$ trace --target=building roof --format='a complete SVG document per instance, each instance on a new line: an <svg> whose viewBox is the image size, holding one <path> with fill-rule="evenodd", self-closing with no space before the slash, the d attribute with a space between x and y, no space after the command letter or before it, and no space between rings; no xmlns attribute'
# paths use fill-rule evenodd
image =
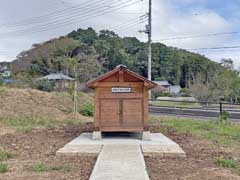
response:
<svg viewBox="0 0 240 180"><path fill-rule="evenodd" d="M115 74L121 72L128 74L130 77L134 77L136 79L141 82L145 82L148 89L149 89L153 88L157 86L157 84L132 71L128 70L126 66L121 64L117 66L113 70L106 73L91 81L87 83L86 82L86 86L93 89L95 88L95 84L100 81L104 81L102 80L106 79Z"/></svg>
<svg viewBox="0 0 240 180"><path fill-rule="evenodd" d="M15 81L16 80L8 79L3 79L3 83L8 84L14 83Z"/></svg>
<svg viewBox="0 0 240 180"><path fill-rule="evenodd" d="M63 74L64 73L52 73L48 75L37 79L40 80L45 79L50 80L66 80L73 81L74 79L68 76Z"/></svg>
<svg viewBox="0 0 240 180"><path fill-rule="evenodd" d="M171 83L170 85L168 81L155 81L153 82L161 86L171 86Z"/></svg>

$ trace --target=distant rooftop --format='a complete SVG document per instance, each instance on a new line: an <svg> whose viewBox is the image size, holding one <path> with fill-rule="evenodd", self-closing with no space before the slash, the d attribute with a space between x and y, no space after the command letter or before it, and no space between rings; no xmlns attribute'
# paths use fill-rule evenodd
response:
<svg viewBox="0 0 240 180"><path fill-rule="evenodd" d="M171 86L171 83L170 85L168 81L154 81L155 83L161 86Z"/></svg>
<svg viewBox="0 0 240 180"><path fill-rule="evenodd" d="M37 79L40 80L45 79L50 80L66 80L73 81L74 79L68 76L63 74L64 73L52 73L48 75Z"/></svg>

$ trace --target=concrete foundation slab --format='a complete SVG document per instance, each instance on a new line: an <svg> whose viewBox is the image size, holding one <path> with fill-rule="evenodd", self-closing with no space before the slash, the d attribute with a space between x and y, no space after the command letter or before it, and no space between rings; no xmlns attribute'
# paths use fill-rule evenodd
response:
<svg viewBox="0 0 240 180"><path fill-rule="evenodd" d="M75 156L87 155L92 156L97 156L100 152L103 146L101 145L70 145L68 144L66 145L62 148L57 151L56 155L60 155Z"/></svg>
<svg viewBox="0 0 240 180"><path fill-rule="evenodd" d="M57 152L58 155L69 154L73 155L74 154L78 155L81 154L93 154L97 155L101 150L103 146L110 145L125 145L129 146L133 145L133 146L137 145L141 148L144 155L152 155L154 154L167 157L186 157L185 152L173 141L160 133L151 133L151 141L147 141L141 140L141 133L102 133L102 139L98 140L92 140L92 133L82 133L81 135L70 142Z"/></svg>
<svg viewBox="0 0 240 180"><path fill-rule="evenodd" d="M100 131L94 131L92 134L92 139L95 140L101 140L102 139L102 135Z"/></svg>
<svg viewBox="0 0 240 180"><path fill-rule="evenodd" d="M149 180L143 156L139 145L118 145L108 144L103 146L103 148L98 158L91 175L90 180Z"/></svg>
<svg viewBox="0 0 240 180"><path fill-rule="evenodd" d="M151 141L151 132L149 131L144 131L142 134L142 140L147 141Z"/></svg>

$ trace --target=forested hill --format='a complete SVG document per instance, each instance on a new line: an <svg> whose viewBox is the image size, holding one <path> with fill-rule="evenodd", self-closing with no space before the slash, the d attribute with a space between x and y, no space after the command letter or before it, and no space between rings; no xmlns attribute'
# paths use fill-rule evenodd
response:
<svg viewBox="0 0 240 180"><path fill-rule="evenodd" d="M147 75L147 44L139 41L136 37L126 37L122 38L113 32L107 30L103 30L97 33L94 29L89 28L87 29L78 29L77 31L73 31L66 36L50 40L41 44L34 44L32 48L19 54L17 58L12 64L12 68L15 73L29 72L32 77L43 75L52 72L63 72L70 75L74 72L71 67L72 58L77 60L77 74L80 81L84 82L105 72L112 69L119 64L124 64L130 69L146 77ZM219 64L212 61L205 57L198 54L191 53L187 51L167 46L160 43L153 43L152 52L152 74L153 80L167 80L174 84L179 84L183 87L187 87L200 77L202 82L207 83L215 76L223 71L225 69Z"/></svg>

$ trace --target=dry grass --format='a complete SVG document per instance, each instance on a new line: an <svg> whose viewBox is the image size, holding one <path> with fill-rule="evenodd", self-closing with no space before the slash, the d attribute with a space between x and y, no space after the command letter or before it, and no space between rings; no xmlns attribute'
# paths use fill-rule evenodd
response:
<svg viewBox="0 0 240 180"><path fill-rule="evenodd" d="M73 103L71 95L64 93L49 93L31 89L24 89L10 88L0 87L0 104L1 108L0 115L1 118L20 118L41 119L51 119L60 121L70 119L74 116L72 112L73 107ZM92 101L93 97L92 94L79 93L78 97L78 101L79 109L82 104ZM91 119L83 116L77 113L77 119L80 119L84 121L91 121Z"/></svg>

